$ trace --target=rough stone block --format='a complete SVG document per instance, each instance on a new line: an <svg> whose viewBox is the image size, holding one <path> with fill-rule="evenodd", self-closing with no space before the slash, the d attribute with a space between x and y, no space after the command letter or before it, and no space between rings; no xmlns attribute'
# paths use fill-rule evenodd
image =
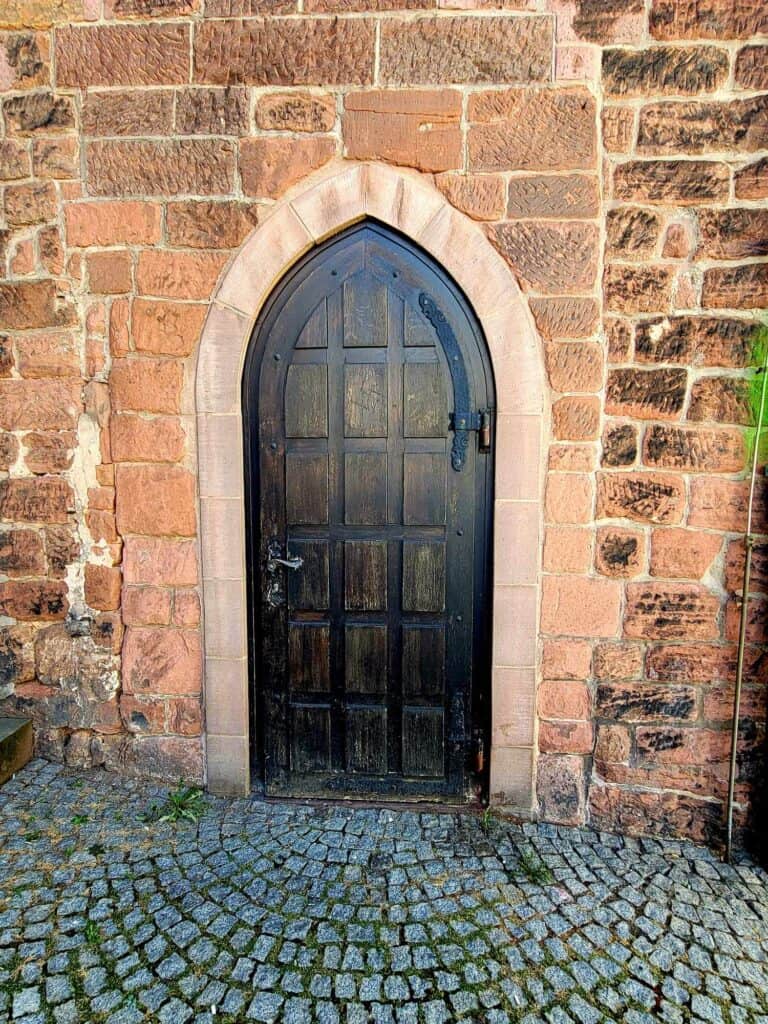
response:
<svg viewBox="0 0 768 1024"><path fill-rule="evenodd" d="M605 410L609 415L621 415L642 419L677 419L681 414L686 397L687 375L685 370L676 368L648 370L619 368L610 370L607 378Z"/></svg>
<svg viewBox="0 0 768 1024"><path fill-rule="evenodd" d="M686 639L711 640L719 636L718 616L720 609L720 599L700 584L629 583L627 587L627 604L624 616L624 632L626 636L648 639L682 640Z"/></svg>
<svg viewBox="0 0 768 1024"><path fill-rule="evenodd" d="M374 58L374 24L369 19L309 19L256 18L248 21L206 21L197 27L194 44L194 81L218 85L363 85L372 83Z"/></svg>
<svg viewBox="0 0 768 1024"><path fill-rule="evenodd" d="M569 292L575 294L589 292L593 289L596 276L599 247L599 232L597 226L581 222L536 222L522 221L504 223L492 229L492 239L506 260L514 269L524 288L551 294Z"/></svg>
<svg viewBox="0 0 768 1024"><path fill-rule="evenodd" d="M476 170L570 170L595 168L597 156L597 139L595 101L587 89L579 87L570 89L517 89L476 93L470 98L469 113L470 125L468 136L469 167Z"/></svg>
<svg viewBox="0 0 768 1024"><path fill-rule="evenodd" d="M597 481L597 518L626 518L641 522L668 523L681 522L685 504L685 488L681 477L652 473L626 472L600 472Z"/></svg>
<svg viewBox="0 0 768 1024"><path fill-rule="evenodd" d="M602 82L606 95L613 97L630 97L663 94L682 95L716 91L727 82L729 68L729 56L727 50L713 46L682 47L666 46L642 49L613 48L604 50L602 56Z"/></svg>
<svg viewBox="0 0 768 1024"><path fill-rule="evenodd" d="M56 31L56 81L59 86L82 88L98 85L164 85L183 84L188 80L189 68L190 26L180 21L158 24L130 25L105 25L82 27L61 27Z"/></svg>
<svg viewBox="0 0 768 1024"><path fill-rule="evenodd" d="M204 195L227 194L233 190L235 161L233 142L219 139L191 139L169 140L122 140L94 141L86 144L86 160L89 191L95 195L125 195L170 196L182 194Z"/></svg>
<svg viewBox="0 0 768 1024"><path fill-rule="evenodd" d="M263 198L277 198L293 184L331 160L336 152L336 139L324 136L307 136L303 137L264 137L242 140L240 144L240 168L243 190L246 194Z"/></svg>
<svg viewBox="0 0 768 1024"><path fill-rule="evenodd" d="M118 529L121 534L141 534L153 536L194 536L196 527L195 500L195 479L192 473L179 467L163 464L155 465L149 464L137 465L119 464L116 469L116 510Z"/></svg>
<svg viewBox="0 0 768 1024"><path fill-rule="evenodd" d="M374 90L366 92L349 93L345 96L342 129L346 155L350 158L363 160L376 159L417 168L424 171L435 172L463 167L463 138L461 128L462 98L458 90L439 90Z"/></svg>

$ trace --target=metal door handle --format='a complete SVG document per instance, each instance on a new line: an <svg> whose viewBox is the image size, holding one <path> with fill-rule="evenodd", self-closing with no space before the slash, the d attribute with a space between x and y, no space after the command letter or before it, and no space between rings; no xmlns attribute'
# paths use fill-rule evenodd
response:
<svg viewBox="0 0 768 1024"><path fill-rule="evenodd" d="M303 558L297 556L292 558L272 557L271 556L267 564L267 571L274 572L279 564L290 570L297 570L303 566Z"/></svg>

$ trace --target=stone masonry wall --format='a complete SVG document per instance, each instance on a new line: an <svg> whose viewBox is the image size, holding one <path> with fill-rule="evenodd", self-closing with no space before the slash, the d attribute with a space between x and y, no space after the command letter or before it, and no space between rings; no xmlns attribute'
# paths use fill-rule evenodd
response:
<svg viewBox="0 0 768 1024"><path fill-rule="evenodd" d="M744 429L750 423L743 382L756 315L768 303L768 6L760 0L547 0L325 0L5 0L0 18L0 712L33 715L40 752L58 759L171 777L202 778L204 765L193 383L195 344L220 273L230 256L288 188L332 160L378 160L421 170L462 212L482 223L526 291L542 341L553 404L545 503L538 779L539 812L545 819L709 839L719 832L726 781L746 489ZM739 823L746 825L765 738L767 542L756 553L740 758ZM499 559L514 558L519 538L501 523ZM758 528L767 529L761 494Z"/></svg>

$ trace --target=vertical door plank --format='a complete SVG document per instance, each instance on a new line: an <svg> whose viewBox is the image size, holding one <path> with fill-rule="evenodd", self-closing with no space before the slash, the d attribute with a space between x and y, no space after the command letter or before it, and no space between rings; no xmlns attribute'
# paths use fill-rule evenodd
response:
<svg viewBox="0 0 768 1024"><path fill-rule="evenodd" d="M385 542L369 541L346 541L344 547L345 569L345 608L350 611L370 611L387 610L387 546Z"/></svg>
<svg viewBox="0 0 768 1024"><path fill-rule="evenodd" d="M406 437L443 437L447 434L449 426L449 416L446 399L446 391L442 367L438 362L421 363L417 362L408 362L403 365L404 423L404 432Z"/></svg>
<svg viewBox="0 0 768 1024"><path fill-rule="evenodd" d="M385 708L373 708L349 707L346 716L346 766L348 771L358 773L383 775L387 770L387 713Z"/></svg>
<svg viewBox="0 0 768 1024"><path fill-rule="evenodd" d="M406 541L403 545L403 610L413 612L443 612L445 608L445 545L441 542L428 542Z"/></svg>
<svg viewBox="0 0 768 1024"><path fill-rule="evenodd" d="M387 508L387 457L385 453L345 453L345 523L352 525L382 525L386 524Z"/></svg>
<svg viewBox="0 0 768 1024"><path fill-rule="evenodd" d="M447 459L445 452L437 454L406 453L403 458L404 476L404 489L403 510L405 525L444 526L446 522Z"/></svg>
<svg viewBox="0 0 768 1024"><path fill-rule="evenodd" d="M291 767L294 771L301 772L323 771L330 769L330 713L329 708L314 706L293 705L291 717Z"/></svg>
<svg viewBox="0 0 768 1024"><path fill-rule="evenodd" d="M405 775L428 777L438 777L444 775L444 714L442 709L414 708L406 708L403 712L402 746L403 752L403 771Z"/></svg>
<svg viewBox="0 0 768 1024"><path fill-rule="evenodd" d="M289 525L324 525L328 523L328 454L313 454L290 452L286 456L286 517Z"/></svg>
<svg viewBox="0 0 768 1024"><path fill-rule="evenodd" d="M434 347L434 340L435 334L434 329L421 312L408 303L405 307L405 345L409 347Z"/></svg>
<svg viewBox="0 0 768 1024"><path fill-rule="evenodd" d="M328 416L327 407L328 399L327 376L327 366L317 364L293 364L288 369L285 391L285 414L286 436L294 438L328 437Z"/></svg>
<svg viewBox="0 0 768 1024"><path fill-rule="evenodd" d="M442 699L445 689L445 626L440 625L403 625L402 634L402 670L403 692L406 698Z"/></svg>
<svg viewBox="0 0 768 1024"><path fill-rule="evenodd" d="M327 320L326 301L324 297L309 318L303 328L296 343L296 348L300 349L309 348L327 348Z"/></svg>
<svg viewBox="0 0 768 1024"><path fill-rule="evenodd" d="M344 433L346 437L386 437L388 418L387 412L388 394L386 368L386 364L347 364L344 368Z"/></svg>
<svg viewBox="0 0 768 1024"><path fill-rule="evenodd" d="M349 624L345 630L345 690L349 693L384 694L387 689L387 627L383 625L371 625Z"/></svg>
<svg viewBox="0 0 768 1024"><path fill-rule="evenodd" d="M330 629L328 624L294 623L289 624L288 647L290 688L295 691L326 692L330 690Z"/></svg>
<svg viewBox="0 0 768 1024"><path fill-rule="evenodd" d="M368 273L360 273L345 281L343 287L344 331L344 347L386 347L388 338L387 307L386 288L383 283Z"/></svg>
<svg viewBox="0 0 768 1024"><path fill-rule="evenodd" d="M287 589L289 608L300 610L327 610L330 604L329 583L329 542L325 540L294 540L289 545L291 557L297 556L303 558L303 565L296 570L286 569L277 570L287 575L288 583Z"/></svg>

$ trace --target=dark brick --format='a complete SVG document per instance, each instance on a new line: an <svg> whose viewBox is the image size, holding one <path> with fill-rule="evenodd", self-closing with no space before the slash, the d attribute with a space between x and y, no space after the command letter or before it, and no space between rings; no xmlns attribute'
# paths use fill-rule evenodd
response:
<svg viewBox="0 0 768 1024"><path fill-rule="evenodd" d="M754 415L750 399L748 382L738 378L719 376L707 376L695 381L691 390L691 397L686 418L693 421L707 421L747 426L754 424Z"/></svg>
<svg viewBox="0 0 768 1024"><path fill-rule="evenodd" d="M655 249L661 228L661 220L658 214L653 211L640 208L628 207L611 210L607 213L606 227L607 232L606 245L606 256L630 259L641 259L652 255Z"/></svg>
<svg viewBox="0 0 768 1024"><path fill-rule="evenodd" d="M616 199L662 204L697 205L711 201L726 201L729 195L730 173L727 164L707 161L646 160L642 161L629 161L616 167L613 173L613 194Z"/></svg>
<svg viewBox="0 0 768 1024"><path fill-rule="evenodd" d="M699 243L696 256L714 259L734 259L756 257L768 254L768 209L731 208L723 210L702 210L699 215Z"/></svg>
<svg viewBox="0 0 768 1024"><path fill-rule="evenodd" d="M26 135L41 131L48 133L72 130L75 126L74 111L71 98L63 96L54 96L50 93L33 93L12 97L3 101L2 107L7 130L10 135Z"/></svg>
<svg viewBox="0 0 768 1024"><path fill-rule="evenodd" d="M725 427L718 429L699 427L688 427L653 424L646 431L643 449L643 461L649 466L693 472L735 473L744 468L745 460L744 442L741 430L734 427Z"/></svg>
<svg viewBox="0 0 768 1024"><path fill-rule="evenodd" d="M706 307L763 310L768 304L768 264L747 264L733 267L717 267L706 270L704 274L702 304Z"/></svg>
<svg viewBox="0 0 768 1024"><path fill-rule="evenodd" d="M768 89L768 46L764 45L747 46L740 50L737 56L734 75L736 84L748 89L760 90Z"/></svg>
<svg viewBox="0 0 768 1024"><path fill-rule="evenodd" d="M674 271L670 266L643 266L616 264L608 264L605 268L603 278L605 308L612 312L625 314L659 312L666 310L671 302Z"/></svg>
<svg viewBox="0 0 768 1024"><path fill-rule="evenodd" d="M618 467L632 465L637 458L638 450L637 429L633 424L610 424L605 427L602 437L602 446L601 465L611 467Z"/></svg>
<svg viewBox="0 0 768 1024"><path fill-rule="evenodd" d="M248 134L249 124L248 92L246 88L228 87L224 88L203 88L178 90L176 100L176 133L184 135L225 135L240 136Z"/></svg>
<svg viewBox="0 0 768 1024"><path fill-rule="evenodd" d="M668 687L641 683L636 684L600 683L596 691L595 708L597 716L616 720L637 722L672 719L684 720L696 718L696 689L689 686Z"/></svg>
<svg viewBox="0 0 768 1024"><path fill-rule="evenodd" d="M693 366L708 366L741 367L749 365L753 342L754 324L746 320L704 316L698 317L683 316L643 321L635 326L635 358L640 362L676 363Z"/></svg>
<svg viewBox="0 0 768 1024"><path fill-rule="evenodd" d="M768 8L759 0L652 0L650 15L650 29L653 36L659 39L693 39L708 38L720 40L741 38L768 32Z"/></svg>
<svg viewBox="0 0 768 1024"><path fill-rule="evenodd" d="M681 477L654 473L624 472L600 472L597 481L597 518L627 518L637 521L665 524L679 522L682 516L685 498L685 490Z"/></svg>
<svg viewBox="0 0 768 1024"><path fill-rule="evenodd" d="M616 48L604 50L602 57L602 83L607 95L617 97L663 93L684 95L716 90L726 82L729 69L729 56L727 51L713 46L689 47L659 46L640 50Z"/></svg>
<svg viewBox="0 0 768 1024"><path fill-rule="evenodd" d="M689 102L675 103L665 102L646 106L640 112L637 152L659 154L672 153L753 152L768 147L768 94L752 98L725 102Z"/></svg>
<svg viewBox="0 0 768 1024"><path fill-rule="evenodd" d="M763 157L745 166L735 174L734 179L736 197L742 199L759 199L768 197L768 157Z"/></svg>

